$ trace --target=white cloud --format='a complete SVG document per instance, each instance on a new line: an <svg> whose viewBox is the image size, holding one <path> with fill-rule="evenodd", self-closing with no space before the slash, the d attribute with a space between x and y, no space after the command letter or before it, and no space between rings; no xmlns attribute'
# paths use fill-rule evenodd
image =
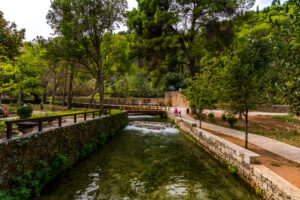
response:
<svg viewBox="0 0 300 200"><path fill-rule="evenodd" d="M51 28L47 23L46 16L50 7L50 0L0 0L0 9L4 14L4 18L8 21L17 23L18 29L25 28L26 30L26 41L30 41L40 35L46 38L50 36L53 32ZM136 8L137 4L136 0L128 0L128 5L129 9Z"/></svg>
<svg viewBox="0 0 300 200"><path fill-rule="evenodd" d="M272 2L272 0L256 0L256 2L254 6L253 6L251 10L256 10L257 8L258 5L260 10L261 10L266 7L271 6ZM288 0L281 0L281 4L282 4Z"/></svg>
<svg viewBox="0 0 300 200"><path fill-rule="evenodd" d="M29 41L35 38L36 36L41 35L45 37L48 37L52 31L50 27L46 21L46 16L50 6L50 0L0 0L0 9L4 14L4 18L9 21L16 23L19 29L24 27L26 30L26 40Z"/></svg>

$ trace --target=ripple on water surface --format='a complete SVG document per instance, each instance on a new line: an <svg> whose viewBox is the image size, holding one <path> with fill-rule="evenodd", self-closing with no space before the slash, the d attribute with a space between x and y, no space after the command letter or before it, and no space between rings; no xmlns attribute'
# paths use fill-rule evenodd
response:
<svg viewBox="0 0 300 200"><path fill-rule="evenodd" d="M57 179L55 184L49 186L43 195L36 199L47 200L100 200L139 199L178 200L250 200L257 199L254 194L250 192L247 186L221 166L199 147L181 135L177 129L171 123L166 123L139 121L132 121L128 126L110 141L101 149Z"/></svg>

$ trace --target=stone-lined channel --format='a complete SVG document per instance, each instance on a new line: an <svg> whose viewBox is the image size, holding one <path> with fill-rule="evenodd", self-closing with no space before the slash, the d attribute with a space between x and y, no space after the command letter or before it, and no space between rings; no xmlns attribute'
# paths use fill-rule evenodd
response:
<svg viewBox="0 0 300 200"><path fill-rule="evenodd" d="M152 119L151 121L131 121L129 125L102 148L55 180L51 185L47 187L42 196L35 199L44 200L85 200L146 199L166 199L170 200L174 199L191 200L252 200L257 198L241 180L230 173L201 148L181 134L172 124L165 122L158 122ZM137 120L140 117L132 117Z"/></svg>

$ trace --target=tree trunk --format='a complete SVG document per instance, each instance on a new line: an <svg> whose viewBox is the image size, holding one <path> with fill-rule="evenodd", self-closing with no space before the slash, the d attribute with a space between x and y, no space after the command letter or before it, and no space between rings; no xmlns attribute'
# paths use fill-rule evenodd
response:
<svg viewBox="0 0 300 200"><path fill-rule="evenodd" d="M202 117L201 115L199 122L200 120L200 128L202 128Z"/></svg>
<svg viewBox="0 0 300 200"><path fill-rule="evenodd" d="M245 148L248 149L248 109L246 106L245 113Z"/></svg>
<svg viewBox="0 0 300 200"><path fill-rule="evenodd" d="M66 101L65 103L66 95L67 81L67 73L64 79L64 83L63 94L63 99L62 106L66 106Z"/></svg>
<svg viewBox="0 0 300 200"><path fill-rule="evenodd" d="M22 95L20 91L18 94L18 105L21 105L22 103Z"/></svg>
<svg viewBox="0 0 300 200"><path fill-rule="evenodd" d="M72 97L73 93L72 95L73 80L74 73L73 70L72 70L69 77L69 82L68 97L68 103L67 101L68 106L68 110L71 110L72 108Z"/></svg>
<svg viewBox="0 0 300 200"><path fill-rule="evenodd" d="M91 97L89 105L89 108L91 108L94 101L94 97L96 93L96 91L98 87L98 81L96 81L93 91Z"/></svg>
<svg viewBox="0 0 300 200"><path fill-rule="evenodd" d="M243 115L242 111L239 111L239 119L242 120L243 120Z"/></svg>
<svg viewBox="0 0 300 200"><path fill-rule="evenodd" d="M192 59L190 61L190 67L189 65L190 73L190 74L192 78L195 77L196 73L195 65L195 61L196 60Z"/></svg>
<svg viewBox="0 0 300 200"><path fill-rule="evenodd" d="M104 101L104 81L102 69L103 65L101 58L101 53L100 49L97 49L98 53L97 51L98 57L98 64L97 62L98 70L98 81L97 79L99 87L98 89L99 89L100 102L100 106L99 109L101 113L103 111Z"/></svg>
<svg viewBox="0 0 300 200"><path fill-rule="evenodd" d="M58 85L55 79L54 86L52 93L52 111L54 112L55 109L54 108L55 99L56 95L57 85Z"/></svg>
<svg viewBox="0 0 300 200"><path fill-rule="evenodd" d="M99 75L98 87L99 91L100 101L100 108L99 108L101 112L103 110L104 102L104 85L103 76L101 75Z"/></svg>
<svg viewBox="0 0 300 200"><path fill-rule="evenodd" d="M46 90L44 90L42 100L43 104L46 104L47 102L47 95Z"/></svg>
<svg viewBox="0 0 300 200"><path fill-rule="evenodd" d="M42 99L42 103L45 104L47 103L47 89L48 81L46 81L46 82L41 85L41 86L43 89Z"/></svg>

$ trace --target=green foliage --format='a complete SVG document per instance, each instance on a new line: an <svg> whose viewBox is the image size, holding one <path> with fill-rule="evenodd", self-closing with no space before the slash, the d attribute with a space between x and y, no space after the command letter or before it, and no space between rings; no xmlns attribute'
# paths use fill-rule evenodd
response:
<svg viewBox="0 0 300 200"><path fill-rule="evenodd" d="M227 118L225 114L222 114L222 117L221 117L223 121L227 121Z"/></svg>
<svg viewBox="0 0 300 200"><path fill-rule="evenodd" d="M290 112L293 114L300 115L300 82L299 78L300 74L300 69L299 65L300 61L299 55L300 47L299 31L300 33L300 15L299 0L293 0L288 2L281 6L277 6L273 8L275 13L271 18L270 21L274 28L272 30L272 39L271 41L274 49L273 54L273 67L270 74L270 78L275 86L276 90L272 90L275 94L275 98L279 99L284 103L290 105Z"/></svg>
<svg viewBox="0 0 300 200"><path fill-rule="evenodd" d="M210 122L214 122L215 121L215 117L213 113L209 113L208 116L208 118Z"/></svg>
<svg viewBox="0 0 300 200"><path fill-rule="evenodd" d="M24 39L25 29L19 30L17 30L17 27L15 23L11 23L5 20L3 16L3 12L1 10L0 13L0 61L2 61L8 59L12 59L16 56L20 54L20 48L22 45L22 40Z"/></svg>
<svg viewBox="0 0 300 200"><path fill-rule="evenodd" d="M0 190L0 199L5 200L14 200L16 199L12 196L11 195L8 191L4 191Z"/></svg>
<svg viewBox="0 0 300 200"><path fill-rule="evenodd" d="M278 119L284 121L294 123L300 123L300 120L296 119L291 116L273 116L272 118Z"/></svg>
<svg viewBox="0 0 300 200"><path fill-rule="evenodd" d="M111 68L118 67L123 64L119 59L123 57L122 50L113 48L113 46L104 44L111 43L110 38L106 39L105 33L111 32L115 29L115 25L123 21L123 16L127 7L127 2L124 0L100 0L96 1L90 0L83 1L79 0L72 0L72 3L67 1L55 0L51 2L51 8L47 16L48 22L55 30L55 31L63 36L63 45L59 45L63 51L67 52L64 58L72 62L75 60L77 64L82 65L97 81L101 104L103 107L104 91L104 72ZM114 56L110 55L111 52ZM117 58L114 60L111 58ZM115 62L118 61L119 64Z"/></svg>
<svg viewBox="0 0 300 200"><path fill-rule="evenodd" d="M31 106L29 105L25 106L22 106L17 109L17 114L20 118L21 119L30 118L32 115L33 110Z"/></svg>
<svg viewBox="0 0 300 200"><path fill-rule="evenodd" d="M175 123L174 119L170 119L169 121L171 124L175 124Z"/></svg>
<svg viewBox="0 0 300 200"><path fill-rule="evenodd" d="M17 109L17 106L5 104L5 105L9 110L10 114L16 113Z"/></svg>
<svg viewBox="0 0 300 200"><path fill-rule="evenodd" d="M229 118L228 116L227 121L231 127L234 127L235 123L237 123L237 118L236 118L232 116L230 117Z"/></svg>
<svg viewBox="0 0 300 200"><path fill-rule="evenodd" d="M0 120L0 131L3 132L4 132L6 128L6 124L4 120Z"/></svg>
<svg viewBox="0 0 300 200"><path fill-rule="evenodd" d="M91 153L96 149L96 146L92 144L87 144L85 145L84 145L80 151L80 158L84 158Z"/></svg>
<svg viewBox="0 0 300 200"><path fill-rule="evenodd" d="M262 192L263 192L261 188L256 188L255 191L256 195L261 196L262 196Z"/></svg>
<svg viewBox="0 0 300 200"><path fill-rule="evenodd" d="M197 112L196 115L197 119L201 120L205 120L206 119L206 115L203 113Z"/></svg>
<svg viewBox="0 0 300 200"><path fill-rule="evenodd" d="M199 70L199 65L198 61L203 57L208 50L214 53L214 51L223 50L226 45L232 40L231 25L225 22L220 22L222 17L231 15L237 12L239 8L246 7L253 4L255 1L241 2L233 2L229 4L211 1L197 1L197 3L190 1L166 1L162 2L153 0L144 0L139 2L138 10L135 9L127 14L128 19L127 24L131 30L134 30L136 41L132 46L133 56L147 60L151 70L155 69L161 75L169 71L174 71L178 68L186 68L190 76L194 77ZM204 21L206 23L198 23Z"/></svg>
<svg viewBox="0 0 300 200"><path fill-rule="evenodd" d="M228 165L228 168L227 168L230 173L233 174L237 174L238 170L236 166L234 166Z"/></svg>
<svg viewBox="0 0 300 200"><path fill-rule="evenodd" d="M164 77L161 84L162 84L163 90L164 91L169 91L171 86L175 88L175 90L177 90L185 88L186 86L184 82L184 78L181 74L174 72L168 72Z"/></svg>
<svg viewBox="0 0 300 200"><path fill-rule="evenodd" d="M50 165L43 161L39 161L36 168L34 172L30 171L25 171L23 176L18 176L10 175L10 180L14 183L11 192L0 192L0 197L2 193L4 198L10 199L29 199L33 195L39 196L42 190L50 180L51 180L64 170L66 169L66 163L67 157L59 152L54 152L53 159Z"/></svg>

